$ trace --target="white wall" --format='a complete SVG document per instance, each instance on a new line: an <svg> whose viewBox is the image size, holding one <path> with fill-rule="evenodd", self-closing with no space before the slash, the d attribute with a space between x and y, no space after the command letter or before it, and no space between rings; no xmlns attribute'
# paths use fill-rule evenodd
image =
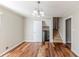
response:
<svg viewBox="0 0 79 59"><path fill-rule="evenodd" d="M79 57L79 25L78 27L79 23L79 11L77 9L77 11L71 14L67 15L66 14L64 18L63 16L60 20L60 30L59 31L64 42L65 43L66 42L65 39L66 41L65 36L66 36L65 33L65 24L66 26L65 21L66 19L71 17L72 18L71 21L71 43L72 41L71 47L72 51L78 55Z"/></svg>
<svg viewBox="0 0 79 59"><path fill-rule="evenodd" d="M42 21L36 21L38 20L34 21L33 22L33 42L42 42Z"/></svg>
<svg viewBox="0 0 79 59"><path fill-rule="evenodd" d="M46 24L49 26L50 34L50 42L54 41L53 40L53 27L52 29L53 25L52 22L54 21L51 19L43 19L39 18L41 19L32 17L30 18L26 18L25 23L25 38L26 42L41 42L42 38L40 41L38 39L36 40L33 39L33 33L34 35L33 30L33 21L41 21L42 23L42 20L45 20ZM42 35L41 33L41 35L40 38Z"/></svg>
<svg viewBox="0 0 79 59"><path fill-rule="evenodd" d="M65 43L65 20L62 18L60 18L59 21L59 33L64 43Z"/></svg>
<svg viewBox="0 0 79 59"><path fill-rule="evenodd" d="M0 14L0 53L4 53L2 52L6 51L6 47L9 47L9 49L16 45L22 41L24 40L24 22L23 17L15 13L14 12L7 9L1 6L0 7L0 12L2 12L2 14Z"/></svg>
<svg viewBox="0 0 79 59"><path fill-rule="evenodd" d="M53 42L53 18L51 18L50 21L50 42Z"/></svg>
<svg viewBox="0 0 79 59"><path fill-rule="evenodd" d="M33 19L29 18L28 20L26 17L24 24L25 24L24 27L24 38L27 42L31 42L33 39L33 26L32 28L33 24Z"/></svg>
<svg viewBox="0 0 79 59"><path fill-rule="evenodd" d="M33 31L33 23L34 21L38 21L42 23L42 22L41 18L29 17L31 18L26 18L25 21L25 27L24 31L25 29L25 34L24 32L25 36L24 38L26 42L41 42L42 38L42 27L41 29L41 33L39 33L40 31L37 32L41 35L37 38L41 38L41 40L37 39L38 40L34 40L34 35L35 33ZM42 24L41 23L41 25L42 25Z"/></svg>

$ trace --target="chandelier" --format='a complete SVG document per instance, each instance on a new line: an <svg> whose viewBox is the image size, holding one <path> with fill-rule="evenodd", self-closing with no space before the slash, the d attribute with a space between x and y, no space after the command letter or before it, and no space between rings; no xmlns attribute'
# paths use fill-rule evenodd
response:
<svg viewBox="0 0 79 59"><path fill-rule="evenodd" d="M44 15L44 14L43 10L40 10L39 4L40 6L40 1L37 2L38 5L37 9L36 7L32 14L34 16L39 17L43 17Z"/></svg>

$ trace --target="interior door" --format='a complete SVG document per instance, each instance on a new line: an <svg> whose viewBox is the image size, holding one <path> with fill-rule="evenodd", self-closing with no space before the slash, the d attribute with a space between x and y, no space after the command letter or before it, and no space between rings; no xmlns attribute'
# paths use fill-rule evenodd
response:
<svg viewBox="0 0 79 59"><path fill-rule="evenodd" d="M71 48L71 18L70 18L66 20L66 43L69 48Z"/></svg>
<svg viewBox="0 0 79 59"><path fill-rule="evenodd" d="M66 20L66 41L67 43L71 43L71 18L70 18Z"/></svg>

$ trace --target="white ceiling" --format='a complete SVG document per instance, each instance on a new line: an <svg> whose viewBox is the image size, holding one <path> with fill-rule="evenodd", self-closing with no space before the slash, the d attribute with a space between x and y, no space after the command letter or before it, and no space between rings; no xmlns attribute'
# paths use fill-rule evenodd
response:
<svg viewBox="0 0 79 59"><path fill-rule="evenodd" d="M69 13L71 13L77 9L79 9L79 2L77 1L75 2L74 0L73 2L67 1L41 1L40 8L43 9L44 13L45 11L45 17L51 17L56 16L61 17L66 14ZM6 6L11 9L15 11L24 16L28 17L32 16L33 9L34 10L37 6L37 1L8 1L6 2L5 0L4 2L0 2L0 4Z"/></svg>

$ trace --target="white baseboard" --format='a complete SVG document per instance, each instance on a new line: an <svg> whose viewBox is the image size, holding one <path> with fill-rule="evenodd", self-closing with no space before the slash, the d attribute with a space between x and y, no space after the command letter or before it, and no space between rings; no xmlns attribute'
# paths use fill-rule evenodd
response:
<svg viewBox="0 0 79 59"><path fill-rule="evenodd" d="M25 40L25 42L32 42L32 40Z"/></svg>
<svg viewBox="0 0 79 59"><path fill-rule="evenodd" d="M12 47L8 49L1 54L0 55L1 56L13 49L22 43L26 41L22 41Z"/></svg>
<svg viewBox="0 0 79 59"><path fill-rule="evenodd" d="M75 53L79 58L79 53L78 53L73 49L71 49L73 53Z"/></svg>
<svg viewBox="0 0 79 59"><path fill-rule="evenodd" d="M29 40L25 40L25 42L43 42L41 41L37 41Z"/></svg>

